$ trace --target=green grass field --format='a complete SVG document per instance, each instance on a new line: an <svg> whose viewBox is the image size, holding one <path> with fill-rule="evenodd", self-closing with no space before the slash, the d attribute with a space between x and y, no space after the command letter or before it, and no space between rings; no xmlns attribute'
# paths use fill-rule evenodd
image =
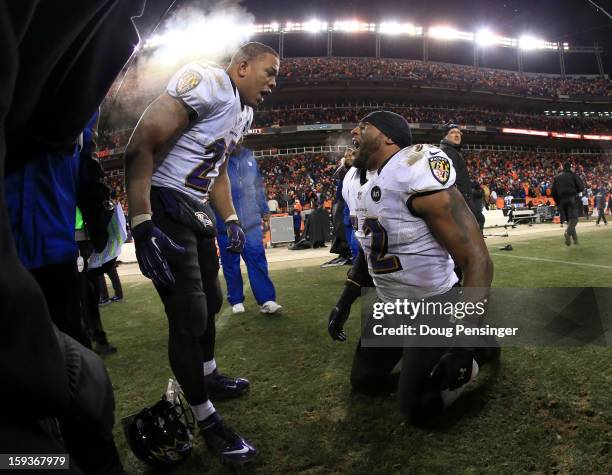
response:
<svg viewBox="0 0 612 475"><path fill-rule="evenodd" d="M282 316L261 315L249 291L246 300L247 313L234 317L225 306L218 318L216 359L223 373L248 377L253 385L250 394L242 399L215 404L227 422L255 444L261 453L247 471L266 474L391 473L612 473L612 352L609 347L503 349L500 368L484 368L472 390L463 396L433 428L416 428L402 422L395 397L373 398L351 394L348 376L359 328L358 305L348 325L349 342L333 343L326 333L327 315L340 290L346 268L321 270L318 266L301 268L299 263L294 268L272 272L280 303L286 308ZM149 280L125 284L125 302L102 308L103 321L112 342L120 351L106 360L115 390L117 420L155 402L160 397L171 374L166 353L167 323L160 301ZM579 247L565 248L560 237L513 242L514 251L504 255L491 246L495 268L495 286L518 287L541 286L589 286L612 287L612 231L583 233ZM194 452L187 462L172 472L178 474L231 473L208 452L197 435ZM116 424L116 439L127 473L155 473L137 460L127 446L119 423ZM521 259L516 257L541 258L546 260Z"/></svg>

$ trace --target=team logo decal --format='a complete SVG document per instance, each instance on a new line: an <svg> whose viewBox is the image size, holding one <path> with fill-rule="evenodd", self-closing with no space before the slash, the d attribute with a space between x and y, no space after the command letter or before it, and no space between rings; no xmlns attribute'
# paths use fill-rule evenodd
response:
<svg viewBox="0 0 612 475"><path fill-rule="evenodd" d="M208 227L212 227L213 225L212 220L203 212L195 212L195 215L198 220L199 221L204 225Z"/></svg>
<svg viewBox="0 0 612 475"><path fill-rule="evenodd" d="M449 160L442 156L429 156L429 166L434 178L438 181L443 185L447 183L450 177L450 165Z"/></svg>
<svg viewBox="0 0 612 475"><path fill-rule="evenodd" d="M371 197L374 202L376 202L376 203L380 201L382 193L380 187L376 186L374 186L371 191Z"/></svg>
<svg viewBox="0 0 612 475"><path fill-rule="evenodd" d="M196 71L192 70L187 70L182 73L178 80L176 87L176 93L180 96L185 94L193 89L198 86L202 79L202 75Z"/></svg>

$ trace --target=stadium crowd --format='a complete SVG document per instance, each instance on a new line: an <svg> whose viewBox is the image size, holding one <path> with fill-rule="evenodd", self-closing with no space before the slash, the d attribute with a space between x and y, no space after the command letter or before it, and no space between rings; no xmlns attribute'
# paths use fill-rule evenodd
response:
<svg viewBox="0 0 612 475"><path fill-rule="evenodd" d="M295 108L290 107L279 109L256 111L252 128L275 127L321 123L357 123L359 119L368 113L383 108L404 116L410 123L424 123L438 126L447 122L450 118L453 122L465 125L496 127L524 128L556 132L591 133L612 133L612 118L601 117L565 116L548 116L540 114L516 113L464 107L458 108L451 107L412 105L386 103L369 105L363 104L321 104ZM99 145L102 150L119 148L125 146L131 134L131 127L112 131L104 130L99 133Z"/></svg>
<svg viewBox="0 0 612 475"><path fill-rule="evenodd" d="M597 117L571 117L549 116L538 114L514 113L463 107L459 108L434 106L408 105L387 103L372 105L331 104L321 104L308 107L278 109L256 111L253 127L258 128L291 125L303 125L315 123L356 123L361 117L374 110L386 109L395 112L405 117L410 123L444 124L451 118L453 122L461 124L500 127L527 128L550 131L586 133L595 132L610 132L612 128L610 118Z"/></svg>
<svg viewBox="0 0 612 475"><path fill-rule="evenodd" d="M551 153L482 151L476 152L463 152L469 173L480 185L488 187L491 192L495 191L498 196L511 196L522 199L528 197L534 198L551 196L551 189L554 178L562 168L564 162L569 161L573 163L577 174L581 177L586 185L587 190L594 191L600 189L610 190L612 186L612 156L606 155L571 155Z"/></svg>
<svg viewBox="0 0 612 475"><path fill-rule="evenodd" d="M281 69L281 80L320 80L333 78L342 79L386 80L398 79L420 81L453 83L463 87L496 91L505 91L525 96L546 97L555 97L559 95L580 96L612 96L612 85L608 79L576 78L565 78L552 76L520 74L516 72L445 63L427 62L412 60L361 58L290 58L282 60Z"/></svg>
<svg viewBox="0 0 612 475"><path fill-rule="evenodd" d="M612 155L572 155L551 153L483 151L463 151L471 177L492 194L494 203L494 197L512 196L519 199L545 197L551 197L551 188L554 177L568 158L574 165L577 173L583 180L590 195L602 188L608 192L612 189ZM341 156L337 153L311 153L284 156L266 157L259 160L259 165L267 196L276 199L282 212L289 210L297 198L303 206L312 207L316 204L334 198L335 188L333 173ZM127 205L123 175L108 176L108 183L116 193L123 208L127 213Z"/></svg>
<svg viewBox="0 0 612 475"><path fill-rule="evenodd" d="M610 80L597 78L567 78L530 74L521 75L517 72L480 68L453 64L394 59L354 58L333 58L290 58L282 60L278 86L294 81L314 81L339 79L386 80L408 80L417 81L415 85L436 83L442 87L449 86L464 89L479 89L525 96L554 97L558 95L612 97L612 88ZM103 144L110 148L124 145L131 130L148 104L163 91L172 71L166 69L149 67L144 63L138 65L123 78L115 83L108 94L102 109L101 130L109 131L103 138ZM551 129L562 123L567 130L595 130L590 127L591 122L601 131L597 120L588 121L576 120L549 118L534 116L524 122L522 117L507 113L480 114L477 123L466 110L458 115L467 115L465 123L477 125L536 126ZM262 112L256 119L259 127L283 121L278 125L302 123L312 119L303 112L277 118L269 112ZM406 115L410 120L435 122L436 115L422 107L417 111L412 108ZM315 116L316 120L337 120L349 111L325 111L325 117ZM442 123L449 119L446 115Z"/></svg>

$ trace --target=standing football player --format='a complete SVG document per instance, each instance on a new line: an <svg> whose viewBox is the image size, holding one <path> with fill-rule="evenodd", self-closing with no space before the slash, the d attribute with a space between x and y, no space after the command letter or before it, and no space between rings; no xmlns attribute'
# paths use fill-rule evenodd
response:
<svg viewBox="0 0 612 475"><path fill-rule="evenodd" d="M227 70L199 63L190 63L178 71L170 81L165 93L156 99L143 114L128 144L125 155L126 181L130 216L137 257L142 273L152 280L163 302L169 323L168 353L171 367L191 406L208 447L220 455L224 462L245 463L255 456L256 450L251 444L228 428L216 412L211 400L227 399L245 394L249 387L247 379L223 377L217 370L214 357L215 331L214 315L221 309L222 297L218 277L219 264L214 240L215 228L213 206L226 225L229 241L228 251L241 253L246 238L232 203L226 159L248 129L253 118L253 110L275 86L279 68L279 55L271 48L255 41L243 46L235 53Z"/></svg>
<svg viewBox="0 0 612 475"><path fill-rule="evenodd" d="M435 299L442 300L458 282L454 269L455 264L463 269L463 286L479 289L484 295L471 298L484 298L492 281L493 267L477 223L469 207L455 186L455 171L449 158L437 147L426 145L411 146L411 134L408 122L400 115L386 111L376 111L365 116L351 132L356 149L352 168L344 178L343 195L350 210L356 236L360 244L360 253L348 275L342 295L329 317L328 330L334 340L346 341L343 326L349 315L351 305L361 293L361 287L375 286L379 301ZM360 338L354 357L351 378L354 390L369 394L395 391L398 382L391 377L392 370L401 359L402 367L399 382L399 397L402 410L408 419L414 422L421 422L439 413L457 398L465 384L475 377L479 366L498 353L498 349L455 347L451 348L387 347L364 346Z"/></svg>

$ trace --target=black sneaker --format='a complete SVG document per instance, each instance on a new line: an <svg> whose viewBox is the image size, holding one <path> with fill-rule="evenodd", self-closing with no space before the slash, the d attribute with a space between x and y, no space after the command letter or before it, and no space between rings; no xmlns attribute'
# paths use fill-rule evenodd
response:
<svg viewBox="0 0 612 475"><path fill-rule="evenodd" d="M103 306L107 305L111 303L111 300L107 298L103 299L100 299L99 302L98 306Z"/></svg>
<svg viewBox="0 0 612 475"><path fill-rule="evenodd" d="M322 268L332 267L336 265L336 262L341 258L338 256L320 265L321 269Z"/></svg>
<svg viewBox="0 0 612 475"><path fill-rule="evenodd" d="M112 302L121 302L123 299L123 297L114 296L109 300Z"/></svg>
<svg viewBox="0 0 612 475"><path fill-rule="evenodd" d="M350 259L340 256L337 257L321 265L320 267L323 268L335 267L345 265L346 261Z"/></svg>
<svg viewBox="0 0 612 475"><path fill-rule="evenodd" d="M208 449L216 453L220 458L222 463L241 464L247 463L257 454L257 450L246 440L237 434L226 425L221 418L215 413L204 421L198 423L203 437Z"/></svg>
<svg viewBox="0 0 612 475"><path fill-rule="evenodd" d="M218 401L236 398L245 394L250 389L250 383L247 379L241 378L233 378L222 375L216 370L211 374L204 377L206 387L209 393L210 399L214 401Z"/></svg>
<svg viewBox="0 0 612 475"><path fill-rule="evenodd" d="M564 234L565 242L566 246L571 246L571 243L570 236L567 232L565 233Z"/></svg>

